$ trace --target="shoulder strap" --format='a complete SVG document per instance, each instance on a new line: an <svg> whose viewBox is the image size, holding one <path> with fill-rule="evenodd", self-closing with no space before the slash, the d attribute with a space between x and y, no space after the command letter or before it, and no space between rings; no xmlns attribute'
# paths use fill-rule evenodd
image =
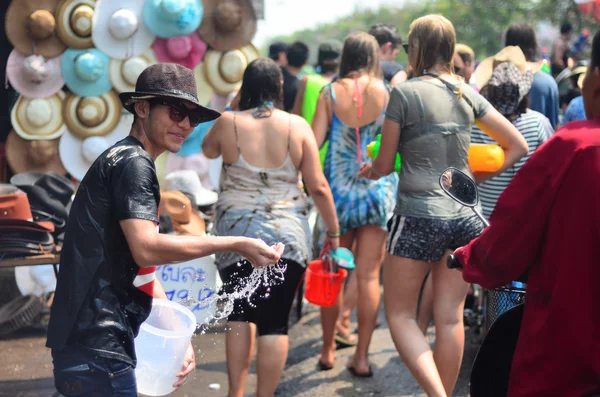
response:
<svg viewBox="0 0 600 397"><path fill-rule="evenodd" d="M455 85L443 79L437 75L429 72L425 72L424 75L427 75L435 78L442 82L448 88L454 93L458 95L460 91L459 92L459 88ZM473 109L473 104L472 102L467 96L463 95L459 95L459 98L463 98Z"/></svg>
<svg viewBox="0 0 600 397"><path fill-rule="evenodd" d="M232 113L234 114L233 121L233 126L236 139L236 144L238 151L239 154L241 154L241 150L239 144L239 139L238 132L237 128L236 121L237 112L235 111Z"/></svg>

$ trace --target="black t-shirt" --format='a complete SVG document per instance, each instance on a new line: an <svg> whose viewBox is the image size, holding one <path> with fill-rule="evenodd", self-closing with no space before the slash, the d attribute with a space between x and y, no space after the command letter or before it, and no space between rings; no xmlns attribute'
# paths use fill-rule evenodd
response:
<svg viewBox="0 0 600 397"><path fill-rule="evenodd" d="M58 352L65 346L85 349L98 356L115 359L134 365L136 361L134 342L141 324L148 317L151 307L155 268L141 268L136 265L119 222L126 219L137 218L159 223L158 207L160 199L160 192L153 160L138 140L129 136L105 151L92 165L78 188L69 216L62 252L55 296L51 311L48 333L47 346Z"/></svg>
<svg viewBox="0 0 600 397"><path fill-rule="evenodd" d="M293 108L298 88L299 79L295 76L289 73L289 72L285 67L281 67L282 72L283 76L283 93L284 111L290 112Z"/></svg>
<svg viewBox="0 0 600 397"><path fill-rule="evenodd" d="M385 82L391 83L392 80L395 75L399 72L403 70L403 67L399 64L395 62L387 61L381 61L380 64L384 78Z"/></svg>

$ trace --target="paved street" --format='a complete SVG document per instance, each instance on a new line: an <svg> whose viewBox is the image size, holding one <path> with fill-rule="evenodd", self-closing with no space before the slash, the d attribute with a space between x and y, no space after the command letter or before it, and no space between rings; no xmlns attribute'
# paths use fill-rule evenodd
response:
<svg viewBox="0 0 600 397"><path fill-rule="evenodd" d="M318 311L315 306L305 305L305 316L290 329L290 353L285 371L276 395L284 397L293 396L303 397L334 396L350 397L355 396L405 397L412 396L425 396L401 361L394 347L382 311L379 320L381 325L375 332L371 347L371 355L374 377L370 379L354 379L345 368L345 364L353 352L352 348L339 350L335 370L323 372L317 371L317 356L320 350L320 328ZM52 366L49 350L44 347L45 339L43 331L22 331L10 339L0 340L0 397L50 397L55 395L52 378ZM226 397L227 379L225 363L224 331L215 331L194 337L194 344L199 351L197 359L197 370L190 380L174 397ZM464 364L454 396L468 397L468 372L477 347L468 333ZM256 376L251 373L247 386L247 396L252 396L256 385ZM210 389L210 384L220 384L220 390ZM433 327L429 333L433 339Z"/></svg>

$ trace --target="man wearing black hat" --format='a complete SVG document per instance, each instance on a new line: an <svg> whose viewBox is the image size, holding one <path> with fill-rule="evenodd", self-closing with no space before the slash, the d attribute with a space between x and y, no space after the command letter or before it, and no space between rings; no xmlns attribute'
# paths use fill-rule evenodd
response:
<svg viewBox="0 0 600 397"><path fill-rule="evenodd" d="M218 118L220 114L199 104L193 72L183 66L163 63L150 66L138 77L135 92L120 93L123 106L135 116L130 135L107 150L95 161L81 182L72 205L65 235L55 296L51 311L47 344L52 350L56 388L63 396L138 396L134 370L136 363L134 339L150 311L153 297L167 299L164 291L155 278L155 266L182 262L224 251L236 251L258 267L279 260L281 247L273 248L259 240L243 238L176 236L158 234L160 193L154 161L163 151L177 152L197 124ZM194 351L190 344L178 381L173 386L178 389L185 381L186 377L195 367Z"/></svg>

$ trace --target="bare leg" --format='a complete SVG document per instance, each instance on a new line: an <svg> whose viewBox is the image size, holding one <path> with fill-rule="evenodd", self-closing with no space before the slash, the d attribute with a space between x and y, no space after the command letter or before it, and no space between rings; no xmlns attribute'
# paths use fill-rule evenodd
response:
<svg viewBox="0 0 600 397"><path fill-rule="evenodd" d="M257 369L257 397L272 397L275 392L284 368L288 353L288 335L265 335L258 338Z"/></svg>
<svg viewBox="0 0 600 397"><path fill-rule="evenodd" d="M448 397L446 393L434 361L433 354L427 341L417 324L416 319L417 302L420 289L425 276L431 264L429 263L390 255L386 253L384 265L384 301L387 321L395 345L403 361L417 381L429 397Z"/></svg>
<svg viewBox="0 0 600 397"><path fill-rule="evenodd" d="M387 232L379 227L371 225L361 226L357 231L357 246L356 269L358 292L358 344L351 364L358 373L369 373L368 352L372 334L376 324L381 294L379 284L381 264L383 260Z"/></svg>
<svg viewBox="0 0 600 397"><path fill-rule="evenodd" d="M256 327L254 323L238 322L230 322L228 325L230 329L227 333L226 338L226 353L229 387L228 397L243 397L244 393L244 389L254 349Z"/></svg>
<svg viewBox="0 0 600 397"><path fill-rule="evenodd" d="M323 333L323 343L320 360L321 363L328 366L333 366L335 359L335 350L336 346L335 341L336 324L343 305L344 291L344 287L342 284L336 303L330 307L321 307L321 322ZM352 242L354 238L354 231L347 232L340 239L340 245L347 248L352 246Z"/></svg>
<svg viewBox="0 0 600 397"><path fill-rule="evenodd" d="M350 339L351 334L350 323L352 312L356 306L358 298L358 291L356 270L353 271L347 284L346 284L342 310L340 314L336 328L337 332Z"/></svg>
<svg viewBox="0 0 600 397"><path fill-rule="evenodd" d="M434 264L432 268L434 297L434 318L436 329L436 340L434 352L434 358L447 395L451 395L457 380L462 360L464 349L464 337L465 339L463 316L465 298L468 290L469 284L464 281L461 272L446 267L446 256L452 252L448 251L440 263Z"/></svg>
<svg viewBox="0 0 600 397"><path fill-rule="evenodd" d="M432 276L433 275L429 274L426 279L424 284L418 311L417 315L417 319L419 327L425 336L427 333L427 329L433 318L433 291Z"/></svg>

